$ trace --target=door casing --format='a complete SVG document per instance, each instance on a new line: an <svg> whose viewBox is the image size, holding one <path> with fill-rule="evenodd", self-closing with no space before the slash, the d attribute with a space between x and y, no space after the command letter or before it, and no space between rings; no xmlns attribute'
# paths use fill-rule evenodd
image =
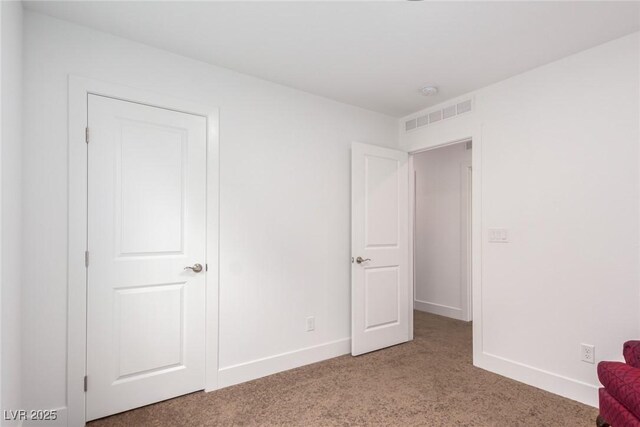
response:
<svg viewBox="0 0 640 427"><path fill-rule="evenodd" d="M409 246L410 284L412 296L412 311L415 304L416 283L415 282L415 251L416 229L416 172L414 164L415 155L425 152L452 145L472 142L472 137L445 143L422 149L409 152L409 213L410 217L409 224L409 236L410 242ZM473 207L473 182L472 175L473 171L472 166L464 166L464 176L460 179L464 179L471 183L467 197L468 208L469 212L465 216L464 220L467 224L467 231L466 235L467 243L466 247L462 248L466 253L467 258L466 273L466 295L464 303L464 320L471 321L473 317L472 309L473 305L472 293L473 289L472 283L473 283L472 259L473 251L473 219L472 215Z"/></svg>
<svg viewBox="0 0 640 427"><path fill-rule="evenodd" d="M467 141L473 141L472 159L471 222L471 292L472 330L473 364L486 369L487 364L483 347L482 320L482 251L483 247L482 214L482 125L476 126L461 126L448 133L419 141L403 147L409 154L410 186L409 190L410 202L409 211L410 215L409 226L409 261L410 265L409 272L413 305L414 283L414 244L415 222L415 180L413 176L413 155L423 151L442 147ZM413 333L413 324L411 324L411 333Z"/></svg>
<svg viewBox="0 0 640 427"><path fill-rule="evenodd" d="M217 389L218 370L219 276L219 114L218 108L198 104L157 93L75 76L69 76L68 147L68 264L67 355L67 425L72 426L84 425L86 421L85 412L86 397L84 390L84 378L86 374L87 328L86 320L87 308L86 300L87 274L85 262L85 253L87 246L87 146L85 130L87 126L88 114L87 98L89 93L205 117L207 121L206 230L206 262L208 269L206 276L205 355L205 392Z"/></svg>

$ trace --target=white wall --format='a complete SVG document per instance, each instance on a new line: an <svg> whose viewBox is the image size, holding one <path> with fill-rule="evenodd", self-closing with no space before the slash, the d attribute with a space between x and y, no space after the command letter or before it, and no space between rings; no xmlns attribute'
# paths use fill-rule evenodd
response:
<svg viewBox="0 0 640 427"><path fill-rule="evenodd" d="M467 309L468 283L468 252L470 241L467 236L469 215L469 173L467 169L471 166L471 149L467 149L465 142L418 153L412 158L415 172L415 222L414 245L414 307L419 310L463 320L471 320Z"/></svg>
<svg viewBox="0 0 640 427"><path fill-rule="evenodd" d="M229 71L48 17L26 11L25 26L25 116L30 124L25 127L24 190L24 299L24 335L30 338L25 341L23 364L25 406L32 408L65 407L67 216L67 79L70 74L126 85L220 107L221 174L220 205L220 363L227 384L260 373L260 359L321 345L305 355L331 355L348 351L350 332L350 142L355 141L390 146L397 145L397 120ZM269 368L284 368L299 360L294 353ZM305 316L316 316L316 331L305 332Z"/></svg>
<svg viewBox="0 0 640 427"><path fill-rule="evenodd" d="M480 319L474 305L474 360L477 365L588 403L596 404L597 366L580 361L580 343L596 345L596 360L621 359L622 342L639 337L639 169L639 37L637 33L566 58L475 92L475 113L439 123L405 135L401 132L401 146L409 150L475 134L481 141L481 206L482 248L481 283L473 283L482 302ZM507 244L487 243L487 230L491 227L509 228L511 242Z"/></svg>
<svg viewBox="0 0 640 427"><path fill-rule="evenodd" d="M23 25L22 6L20 2L0 2L1 28L1 46L0 117L1 137L0 141L1 177L1 250L0 270L1 274L0 307L1 317L0 390L1 410L14 410L21 409L21 340L20 321L21 289L21 199L22 101L22 35ZM11 425L6 422L2 425Z"/></svg>

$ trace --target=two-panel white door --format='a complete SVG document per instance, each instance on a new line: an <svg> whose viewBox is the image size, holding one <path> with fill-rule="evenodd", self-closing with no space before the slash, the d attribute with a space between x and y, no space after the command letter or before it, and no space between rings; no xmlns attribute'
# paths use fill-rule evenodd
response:
<svg viewBox="0 0 640 427"><path fill-rule="evenodd" d="M408 270L409 264L409 242L408 153L364 144L353 143L352 151L352 354L357 355L404 342L409 340L409 322L412 308Z"/></svg>
<svg viewBox="0 0 640 427"><path fill-rule="evenodd" d="M94 95L88 95L88 124L90 139L88 150L87 382L86 419L90 420L202 389L205 384L205 304L206 128L205 117Z"/></svg>

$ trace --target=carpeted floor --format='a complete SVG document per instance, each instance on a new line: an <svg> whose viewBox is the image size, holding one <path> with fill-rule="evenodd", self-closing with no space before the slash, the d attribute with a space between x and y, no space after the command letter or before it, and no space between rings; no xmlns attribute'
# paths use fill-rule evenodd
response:
<svg viewBox="0 0 640 427"><path fill-rule="evenodd" d="M358 357L344 356L209 393L198 392L92 422L91 427L116 426L165 426L264 425L331 426L335 425L436 426L565 426L569 427L594 426L597 410L587 406L485 371L472 366L470 324L415 311L415 341Z"/></svg>

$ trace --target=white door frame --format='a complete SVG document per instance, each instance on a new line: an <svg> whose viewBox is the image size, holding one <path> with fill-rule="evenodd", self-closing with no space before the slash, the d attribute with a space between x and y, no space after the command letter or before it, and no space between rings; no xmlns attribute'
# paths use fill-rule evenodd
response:
<svg viewBox="0 0 640 427"><path fill-rule="evenodd" d="M440 138L428 138L405 147L409 154L409 171L410 175L409 184L410 207L409 258L410 265L409 272L410 283L415 287L414 276L414 259L415 207L415 179L413 159L413 155L425 151L472 140L472 173L471 232L472 241L471 252L471 262L472 266L471 289L473 332L473 364L477 366L482 363L483 353L482 324L482 212L481 208L482 202L482 131L481 126L473 127L461 126L461 128L448 133ZM412 306L415 292L412 288ZM410 326L413 330L413 321Z"/></svg>
<svg viewBox="0 0 640 427"><path fill-rule="evenodd" d="M83 384L86 373L87 329L87 305L85 253L87 245L87 148L85 132L88 118L87 98L89 93L201 116L207 119L207 152L206 251L206 262L208 269L206 273L205 380L205 391L216 390L218 383L219 251L219 113L217 108L201 105L161 94L75 76L69 76L68 133L68 268L67 357L67 425L72 426L86 425L85 409L86 397Z"/></svg>
<svg viewBox="0 0 640 427"><path fill-rule="evenodd" d="M430 147L409 152L409 201L410 211L409 231L410 247L409 251L410 263L410 281L413 293L412 310L415 305L415 294L416 290L415 275L415 258L416 208L416 178L414 160L415 155L452 145L472 142L472 137L445 143ZM467 266L466 300L464 304L463 320L472 321L472 282L473 284L472 271L468 270L472 262L473 224L469 214L473 211L472 206L473 200L471 199L468 205L469 211L463 220L467 222L467 245L464 249L467 253ZM472 174L473 170L470 166L466 166L463 179L470 180L473 185ZM470 196L472 197L473 191L471 187L469 187Z"/></svg>

